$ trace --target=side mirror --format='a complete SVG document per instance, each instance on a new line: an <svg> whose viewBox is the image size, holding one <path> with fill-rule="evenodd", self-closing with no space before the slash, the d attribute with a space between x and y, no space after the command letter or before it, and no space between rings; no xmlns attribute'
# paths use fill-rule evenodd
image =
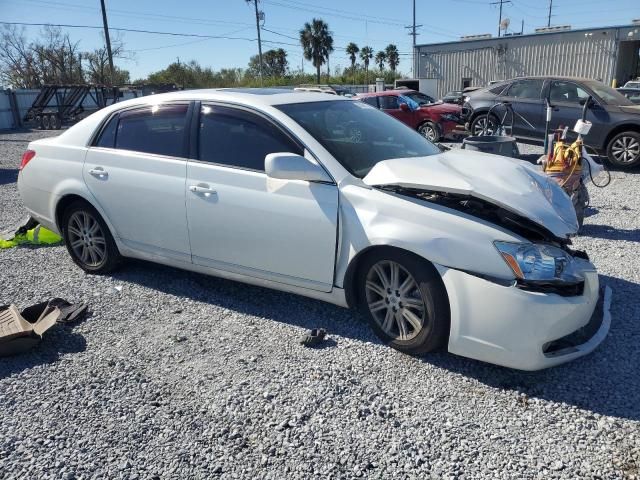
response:
<svg viewBox="0 0 640 480"><path fill-rule="evenodd" d="M401 111L406 112L410 111L410 108L407 103L400 103L399 106Z"/></svg>
<svg viewBox="0 0 640 480"><path fill-rule="evenodd" d="M297 154L283 152L267 154L265 160L265 170L267 175L271 178L289 180L302 180L312 182L329 182L333 183L333 181L322 167L317 163Z"/></svg>

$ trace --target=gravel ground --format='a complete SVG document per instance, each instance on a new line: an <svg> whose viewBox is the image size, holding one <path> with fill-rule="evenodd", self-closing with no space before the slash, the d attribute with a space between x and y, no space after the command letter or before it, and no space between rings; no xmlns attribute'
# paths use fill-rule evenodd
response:
<svg viewBox="0 0 640 480"><path fill-rule="evenodd" d="M55 327L32 353L0 361L0 478L127 478L378 478L401 479L596 478L605 479L640 478L640 285L640 218L637 200L640 174L614 172L612 185L605 190L591 189L592 205L583 234L575 244L587 250L601 273L601 280L614 289L613 320L609 337L592 355L566 365L537 373L521 373L442 353L420 359L402 355L382 345L350 311L304 298L140 262L131 262L112 276L88 276L73 265L63 246L0 250L0 302L24 306L55 296L89 303L93 314L79 325ZM28 141L44 133L0 134L0 228L18 220L24 214L15 186L19 158ZM325 326L331 337L323 349L304 349L296 343L305 328ZM536 156L540 148L523 146L523 152Z"/></svg>

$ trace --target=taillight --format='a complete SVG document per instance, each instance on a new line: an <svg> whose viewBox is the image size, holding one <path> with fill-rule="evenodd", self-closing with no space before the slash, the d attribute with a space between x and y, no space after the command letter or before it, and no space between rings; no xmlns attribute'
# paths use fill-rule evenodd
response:
<svg viewBox="0 0 640 480"><path fill-rule="evenodd" d="M28 150L23 153L19 170L21 170L35 157L36 153L36 152L32 150Z"/></svg>

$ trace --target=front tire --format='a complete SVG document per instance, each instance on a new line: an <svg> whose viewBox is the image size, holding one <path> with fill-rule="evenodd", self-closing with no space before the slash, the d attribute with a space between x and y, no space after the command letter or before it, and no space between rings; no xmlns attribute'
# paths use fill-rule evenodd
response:
<svg viewBox="0 0 640 480"><path fill-rule="evenodd" d="M432 122L425 122L418 127L418 132L426 138L433 143L439 142L441 136L437 125Z"/></svg>
<svg viewBox="0 0 640 480"><path fill-rule="evenodd" d="M614 165L621 168L631 168L640 164L640 133L632 131L626 131L619 134L612 138L607 146L607 156L609 161Z"/></svg>
<svg viewBox="0 0 640 480"><path fill-rule="evenodd" d="M381 249L368 254L358 270L357 285L360 312L366 317L377 336L386 344L405 353L418 355L433 351L445 346L448 340L450 323L450 311L446 290L438 273L433 266L424 260L410 253L392 249Z"/></svg>
<svg viewBox="0 0 640 480"><path fill-rule="evenodd" d="M488 118L486 114L482 113L474 118L471 123L469 129L472 136L494 135L498 128L499 121L495 116L491 115Z"/></svg>
<svg viewBox="0 0 640 480"><path fill-rule="evenodd" d="M100 274L111 272L121 264L122 258L106 224L98 212L90 204L83 202L75 202L66 209L63 216L62 231L66 247L73 261L86 272Z"/></svg>

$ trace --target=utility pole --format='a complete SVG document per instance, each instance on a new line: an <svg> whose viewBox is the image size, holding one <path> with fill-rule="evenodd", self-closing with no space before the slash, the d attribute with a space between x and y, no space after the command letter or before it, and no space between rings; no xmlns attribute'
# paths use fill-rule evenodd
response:
<svg viewBox="0 0 640 480"><path fill-rule="evenodd" d="M552 8L553 0L549 0L549 4L548 19L548 25L546 26L550 27L551 25Z"/></svg>
<svg viewBox="0 0 640 480"><path fill-rule="evenodd" d="M413 37L412 44L413 48L412 59L413 64L412 67L412 75L414 79L416 76L416 36L419 35L416 31L417 28L422 27L422 25L416 25L416 0L413 0L413 20L412 25L404 27L411 30L409 34Z"/></svg>
<svg viewBox="0 0 640 480"><path fill-rule="evenodd" d="M507 4L512 3L511 0L501 0L497 1L491 2L491 5L499 5L499 14L498 33L498 37L502 36L501 35L502 14L503 10L503 4Z"/></svg>
<svg viewBox="0 0 640 480"><path fill-rule="evenodd" d="M259 71L260 85L263 86L263 63L261 43L261 36L260 19L261 13L258 9L258 0L254 0L255 13L256 19L257 34L258 38L259 62Z"/></svg>
<svg viewBox="0 0 640 480"><path fill-rule="evenodd" d="M105 4L105 0L101 0L101 5L104 31L107 50L110 69L110 84L114 83L113 82L114 76L114 69L112 53L110 40L108 26Z"/></svg>

